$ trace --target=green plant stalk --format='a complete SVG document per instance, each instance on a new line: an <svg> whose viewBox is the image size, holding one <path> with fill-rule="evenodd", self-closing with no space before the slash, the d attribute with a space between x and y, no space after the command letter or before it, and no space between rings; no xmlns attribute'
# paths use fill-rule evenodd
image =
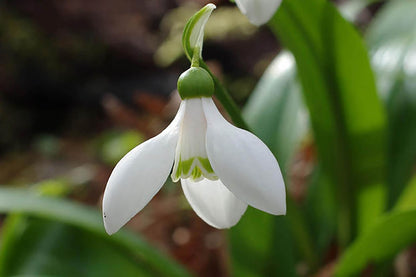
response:
<svg viewBox="0 0 416 277"><path fill-rule="evenodd" d="M337 102L339 101L334 94L328 94L332 107L338 107L332 109L337 130L338 130L335 143L335 147L338 155L343 158L339 160L340 164L335 165L331 163L332 170L327 170L327 172L331 172L333 176L330 176L334 183L341 182L343 184L338 184L341 189L338 190L337 198L339 202L338 219L338 238L341 248L345 248L351 240L353 236L354 222L354 201L351 196L353 194L349 179L345 171L346 164L345 159L347 156L346 151L347 147L347 143L342 134L345 126L343 119L341 105ZM326 67L320 60L318 55L319 51L314 46L313 38L310 37L309 32L305 29L289 1L285 1L280 8L280 19L284 19L288 25L293 26L300 32L305 40L309 42L308 46L310 49L311 58L316 63L315 67L321 69ZM278 39L281 31L273 19L269 23L270 28ZM337 88L328 78L322 82L326 87L327 92ZM321 75L326 76L330 69L321 72ZM289 50L292 50L297 61L299 57L296 52L289 48ZM300 77L303 87L305 84L300 71ZM301 91L305 94L306 88ZM304 100L309 98L304 95ZM313 113L311 115L313 124ZM321 148L318 144L318 149ZM323 144L321 147L326 147Z"/></svg>
<svg viewBox="0 0 416 277"><path fill-rule="evenodd" d="M291 227L291 231L293 232L293 236L296 240L299 251L305 260L309 267L309 272L314 272L318 265L318 261L317 259L316 252L314 249L314 244L312 243L312 239L309 232L307 231L307 227L304 219L301 213L291 197L287 197L288 215L287 217L290 223Z"/></svg>
<svg viewBox="0 0 416 277"><path fill-rule="evenodd" d="M239 108L230 95L226 89L215 75L214 76L205 63L201 58L200 62L200 66L209 72L214 81L215 86L215 90L214 94L221 103L227 112L230 116L234 124L238 127L249 131L249 127L243 118L241 112Z"/></svg>

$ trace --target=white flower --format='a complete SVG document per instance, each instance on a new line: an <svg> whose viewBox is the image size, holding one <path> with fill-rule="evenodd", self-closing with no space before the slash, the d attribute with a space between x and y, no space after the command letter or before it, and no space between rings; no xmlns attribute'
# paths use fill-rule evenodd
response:
<svg viewBox="0 0 416 277"><path fill-rule="evenodd" d="M247 16L251 23L258 26L267 23L275 13L279 6L282 0L235 0L238 7L243 14Z"/></svg>
<svg viewBox="0 0 416 277"><path fill-rule="evenodd" d="M110 234L115 233L148 203L163 185L170 173L173 180L180 180L185 196L196 213L211 226L218 228L229 228L238 222L248 205L275 215L286 214L285 185L277 161L265 144L250 132L237 128L224 119L216 107L211 97L194 97L183 100L174 120L162 133L138 146L131 151L117 164L108 181L103 200L103 213L105 229Z"/></svg>
<svg viewBox="0 0 416 277"><path fill-rule="evenodd" d="M192 60L192 66L178 78L178 92L183 100L174 120L161 134L139 145L122 158L111 174L103 198L103 213L105 229L110 234L115 233L148 203L160 189L170 174L175 182L180 180L185 195L195 212L206 222L215 228L229 228L238 222L248 205L272 214L281 215L286 213L286 203L284 182L276 159L264 143L250 132L237 128L226 121L219 112L211 98L215 88L213 80L209 73L199 66L203 44L204 28L209 17L216 6L212 4L208 4L195 14L188 22L184 30L183 45L188 58ZM245 5L247 1L239 1Z"/></svg>

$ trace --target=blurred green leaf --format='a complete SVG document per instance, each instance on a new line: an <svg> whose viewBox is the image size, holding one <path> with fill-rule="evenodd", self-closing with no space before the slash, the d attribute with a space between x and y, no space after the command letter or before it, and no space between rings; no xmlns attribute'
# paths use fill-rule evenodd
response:
<svg viewBox="0 0 416 277"><path fill-rule="evenodd" d="M3 227L2 245L0 251L0 276L25 276L29 275L38 276L115 276L119 275L126 276L154 276L154 272L117 245L108 240L99 237L91 233L72 226L47 220L26 217L19 215L10 215Z"/></svg>
<svg viewBox="0 0 416 277"><path fill-rule="evenodd" d="M359 273L370 263L380 263L394 256L401 250L410 244L416 241L416 209L412 210L393 212L378 219L376 223L361 235L357 239L346 251L340 260L335 271L335 276L359 276Z"/></svg>
<svg viewBox="0 0 416 277"><path fill-rule="evenodd" d="M404 1L391 1L381 10L368 29L368 42L372 56L372 63L377 75L379 91L384 101L388 111L389 128L388 141L388 162L387 180L389 187L389 204L391 208L410 179L416 160L416 54L416 19L414 15L416 1L402 0Z"/></svg>
<svg viewBox="0 0 416 277"><path fill-rule="evenodd" d="M319 262L322 262L335 235L336 231L336 227L337 215L336 216L337 204L334 195L334 188L322 172L321 166L317 165L312 174L310 182L308 184L307 195L303 210L305 212L305 216L308 222L308 231L314 240L315 249L315 255Z"/></svg>
<svg viewBox="0 0 416 277"><path fill-rule="evenodd" d="M295 56L299 76L302 83L304 99L309 110L311 122L323 172L329 179L336 192L339 205L338 218L338 237L342 248L354 237L358 229L362 230L368 227L384 208L383 174L385 165L385 115L377 95L374 80L366 50L358 33L339 13L332 3L322 0L292 0L284 2L269 24L272 29ZM364 193L368 191L377 191L378 193Z"/></svg>
<svg viewBox="0 0 416 277"><path fill-rule="evenodd" d="M371 229L359 236L356 240L347 250L342 257L336 269L336 276L355 276L367 266L371 263L381 264L386 261L392 258L408 245L416 241L416 175L403 192L392 212L381 217Z"/></svg>
<svg viewBox="0 0 416 277"><path fill-rule="evenodd" d="M298 146L301 139L306 133L308 129L308 115L303 104L301 96L300 85L296 78L296 70L293 56L287 52L281 52L274 60L267 69L249 99L244 108L243 114L252 131L267 144L277 158L283 170L287 169L295 150Z"/></svg>
<svg viewBox="0 0 416 277"><path fill-rule="evenodd" d="M144 136L140 132L134 131L128 131L122 132L114 131L110 131L103 134L99 139L98 148L99 146L99 153L103 161L110 165L114 165L125 155L131 150L138 145L144 141Z"/></svg>
<svg viewBox="0 0 416 277"><path fill-rule="evenodd" d="M231 247L232 276L245 277L268 276L296 276L295 269L295 248L289 222L287 217L277 217L249 207L237 226L232 228L229 233L230 237Z"/></svg>
<svg viewBox="0 0 416 277"><path fill-rule="evenodd" d="M244 116L255 134L261 138L269 147L277 158L284 175L288 172L291 159L307 129L307 116L301 98L299 85L296 80L296 71L293 57L290 53L284 52L279 54L268 68L245 106ZM301 252L310 259L311 245L308 235L304 233L304 223L295 205L289 205L286 217L277 217L249 208L238 225L230 230L232 257L234 276L295 276L296 258L296 251Z"/></svg>
<svg viewBox="0 0 416 277"><path fill-rule="evenodd" d="M404 211L412 209L416 209L416 176L414 176L406 187L403 191L394 208L395 211Z"/></svg>
<svg viewBox="0 0 416 277"><path fill-rule="evenodd" d="M72 188L68 182L61 178L62 179L48 179L35 184L33 188L42 195L49 196L64 196L71 192Z"/></svg>
<svg viewBox="0 0 416 277"><path fill-rule="evenodd" d="M139 261L156 272L158 276L190 276L181 266L162 254L143 240L138 235L125 231L120 231L116 234L110 237L105 233L100 213L96 210L79 205L66 200L39 196L33 193L23 190L7 188L2 187L0 190L0 212L4 213L17 212L71 225L93 234L96 236L109 241L130 255L134 259Z"/></svg>

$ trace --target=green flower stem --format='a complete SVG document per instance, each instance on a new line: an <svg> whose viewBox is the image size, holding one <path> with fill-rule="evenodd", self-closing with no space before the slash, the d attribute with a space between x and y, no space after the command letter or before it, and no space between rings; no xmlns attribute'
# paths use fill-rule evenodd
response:
<svg viewBox="0 0 416 277"><path fill-rule="evenodd" d="M291 223L293 235L298 243L298 250L299 252L305 260L309 267L310 272L314 272L318 265L318 262L316 254L316 248L313 242L312 238L307 230L307 225L304 217L294 201L289 195L286 199L287 199L287 205L288 213L287 217L290 223Z"/></svg>
<svg viewBox="0 0 416 277"><path fill-rule="evenodd" d="M247 124L243 118L240 110L237 105L229 94L225 87L221 83L216 76L212 74L205 62L201 59L199 62L201 67L203 68L210 74L214 81L215 86L215 90L214 94L221 103L227 112L230 116L234 124L238 127L246 130L250 130Z"/></svg>

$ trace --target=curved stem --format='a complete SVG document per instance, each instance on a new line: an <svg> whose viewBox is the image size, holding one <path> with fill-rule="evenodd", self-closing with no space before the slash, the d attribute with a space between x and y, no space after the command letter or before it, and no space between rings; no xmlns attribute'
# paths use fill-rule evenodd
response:
<svg viewBox="0 0 416 277"><path fill-rule="evenodd" d="M237 105L229 94L225 87L224 87L216 76L212 74L205 62L201 59L199 62L201 67L208 71L214 81L215 86L215 90L214 94L221 103L230 116L234 124L238 127L243 129L250 130L247 124L243 118L240 110Z"/></svg>

